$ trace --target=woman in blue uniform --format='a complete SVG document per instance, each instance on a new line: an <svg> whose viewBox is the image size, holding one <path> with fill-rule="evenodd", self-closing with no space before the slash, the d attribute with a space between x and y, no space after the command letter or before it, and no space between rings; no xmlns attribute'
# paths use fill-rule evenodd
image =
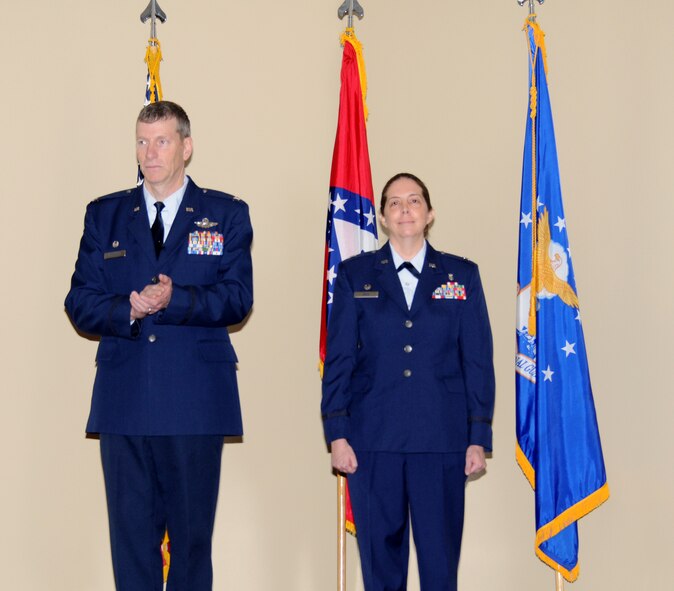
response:
<svg viewBox="0 0 674 591"><path fill-rule="evenodd" d="M330 444L333 467L348 476L366 591L402 591L406 590L410 519L416 547L422 591L451 591L457 588L457 571L462 533L466 476L486 469L485 451L491 451L494 386L491 330L477 265L465 259L436 251L425 239L434 215L428 190L421 180L409 173L399 173L386 183L381 196L380 221L390 240L377 252L361 254L341 263L336 280L324 372L322 406L325 435Z"/></svg>

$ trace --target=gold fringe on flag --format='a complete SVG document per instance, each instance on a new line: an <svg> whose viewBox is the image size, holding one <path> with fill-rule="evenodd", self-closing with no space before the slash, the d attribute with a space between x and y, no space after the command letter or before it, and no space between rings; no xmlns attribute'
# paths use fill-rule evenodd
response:
<svg viewBox="0 0 674 591"><path fill-rule="evenodd" d="M342 46L347 42L352 45L356 53L362 95L364 116L366 122L368 118L368 110L366 101L367 89L367 79L363 54L363 47L361 43L357 38L353 27L347 27L341 36L340 41Z"/></svg>
<svg viewBox="0 0 674 591"><path fill-rule="evenodd" d="M166 582L168 577L168 573L170 565L170 544L167 530L165 531L165 535L161 545L161 551L163 562L163 572L164 582Z"/></svg>

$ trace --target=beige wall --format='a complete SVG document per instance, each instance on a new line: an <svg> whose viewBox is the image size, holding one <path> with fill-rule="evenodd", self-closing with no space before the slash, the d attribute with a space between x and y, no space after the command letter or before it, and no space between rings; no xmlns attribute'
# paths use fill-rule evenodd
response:
<svg viewBox="0 0 674 591"><path fill-rule="evenodd" d="M320 386L316 368L326 198L337 111L342 22L336 20L337 0L187 2L161 1L170 21L158 28L165 56L161 74L166 97L183 103L192 117L196 152L189 171L200 184L234 192L249 202L256 233L254 248L256 303L249 325L235 335L246 432L245 443L227 446L214 544L215 589L313 591L335 588L335 493L319 417ZM134 182L133 121L142 101L147 28L137 20L145 0L33 2L4 2L0 14L0 100L3 106L1 251L2 367L0 430L0 588L21 591L109 591L113 589L98 444L84 438L96 344L77 337L62 310L89 199L130 185ZM538 12L548 40L550 79L565 202L612 498L581 524L581 574L576 591L666 589L671 583L674 478L669 447L673 408L671 331L674 326L670 229L673 216L672 4L665 0L646 2L549 0ZM498 389L494 454L487 477L469 485L466 529L460 575L462 591L553 589L553 573L533 555L533 495L514 461L513 333L519 187L527 92L523 10L508 1L364 0L367 16L356 28L365 46L370 88L369 132L375 193L391 174L407 168L427 180L438 215L431 239L436 247L469 256L480 263L493 324ZM349 541L348 589L360 589L355 544Z"/></svg>

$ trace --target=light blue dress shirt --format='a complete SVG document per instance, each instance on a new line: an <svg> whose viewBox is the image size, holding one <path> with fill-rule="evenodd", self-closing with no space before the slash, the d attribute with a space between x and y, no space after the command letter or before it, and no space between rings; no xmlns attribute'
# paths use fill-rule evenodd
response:
<svg viewBox="0 0 674 591"><path fill-rule="evenodd" d="M189 179L188 175L184 175L183 185L175 192L163 200L164 208L161 213L164 229L164 242L165 242L179 209L181 203L184 196ZM150 228L154 222L156 217L156 209L154 205L157 200L149 191L145 184L143 184L143 191L148 217Z"/></svg>
<svg viewBox="0 0 674 591"><path fill-rule="evenodd" d="M409 270L403 269L398 274L404 293L408 308L410 310L418 282L418 278L413 275ZM427 246L427 242L424 241L422 248L409 262L421 273L426 254ZM392 259L396 269L405 261L396 251L391 244Z"/></svg>

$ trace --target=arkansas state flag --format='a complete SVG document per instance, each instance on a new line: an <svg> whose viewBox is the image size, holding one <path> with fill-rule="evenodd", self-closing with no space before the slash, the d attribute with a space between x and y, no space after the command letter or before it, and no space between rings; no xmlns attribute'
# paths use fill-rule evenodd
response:
<svg viewBox="0 0 674 591"><path fill-rule="evenodd" d="M343 260L366 251L376 250L377 244L377 228L366 129L366 78L361 46L352 29L347 29L341 38L343 53L339 114L332 164L326 228L326 238L320 343L321 369L325 358L328 324L332 302L334 281L339 271L339 263ZM352 533L356 533L347 488L346 529Z"/></svg>
<svg viewBox="0 0 674 591"><path fill-rule="evenodd" d="M577 521L605 501L609 494L591 386L579 303L563 206L551 107L546 75L544 34L533 18L529 18L525 26L529 48L530 97L524 155L519 232L518 294L516 375L517 397L517 460L535 492L536 516L536 555L571 582L578 577L578 536Z"/></svg>

